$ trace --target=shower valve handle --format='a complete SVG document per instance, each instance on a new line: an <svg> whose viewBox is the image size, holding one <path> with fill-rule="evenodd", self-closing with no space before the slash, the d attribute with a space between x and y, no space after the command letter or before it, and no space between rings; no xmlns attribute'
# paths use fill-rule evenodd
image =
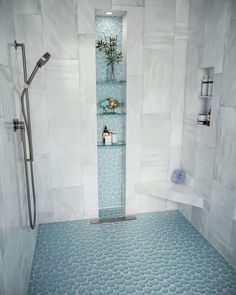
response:
<svg viewBox="0 0 236 295"><path fill-rule="evenodd" d="M24 130L25 126L24 127L24 122L22 121L17 120L19 119L13 119L13 128L15 132L18 130Z"/></svg>

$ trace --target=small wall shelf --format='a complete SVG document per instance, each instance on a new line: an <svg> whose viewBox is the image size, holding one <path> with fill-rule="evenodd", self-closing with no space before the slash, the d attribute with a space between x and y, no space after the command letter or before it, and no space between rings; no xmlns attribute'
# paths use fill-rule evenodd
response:
<svg viewBox="0 0 236 295"><path fill-rule="evenodd" d="M104 84L114 85L125 84L126 82L126 80L103 80L99 81L96 81L96 84L99 85L106 85Z"/></svg>
<svg viewBox="0 0 236 295"><path fill-rule="evenodd" d="M210 99L213 97L211 96L206 96L200 95L199 97L201 98Z"/></svg>
<svg viewBox="0 0 236 295"><path fill-rule="evenodd" d="M97 113L97 116L124 116L127 114L123 112L120 113Z"/></svg>
<svg viewBox="0 0 236 295"><path fill-rule="evenodd" d="M200 76L199 99L198 108L196 113L198 114L197 123L199 125L205 126L209 127L211 123L211 115L212 101L213 95L212 91L213 87L214 72L214 68L212 67L208 67L206 68L201 68L199 71ZM208 115L210 111L210 120L208 120L209 116ZM205 118L202 117L205 116Z"/></svg>
<svg viewBox="0 0 236 295"><path fill-rule="evenodd" d="M101 142L98 142L97 144L98 148L105 148L109 147L107 148L111 147L109 148L116 147L126 146L126 143L123 141L119 141L116 143L111 144L113 145L105 145Z"/></svg>

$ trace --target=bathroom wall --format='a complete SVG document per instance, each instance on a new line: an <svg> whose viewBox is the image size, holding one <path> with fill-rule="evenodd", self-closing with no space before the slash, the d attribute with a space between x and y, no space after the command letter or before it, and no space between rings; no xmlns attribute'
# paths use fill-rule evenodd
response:
<svg viewBox="0 0 236 295"><path fill-rule="evenodd" d="M96 119L95 36L95 26L90 29L88 21L90 17L94 20L94 15L90 15L86 1L66 0L23 1L28 8L22 11L22 3L16 2L16 11L15 15L17 39L26 44L29 72L39 57L46 51L50 52L51 58L47 65L42 69L30 88L33 137L35 160L35 174L39 216L39 223L97 217L97 169L96 140Z"/></svg>
<svg viewBox="0 0 236 295"><path fill-rule="evenodd" d="M137 183L149 181L167 182L173 169L180 166L182 127L182 116L184 93L187 34L188 22L188 0L145 0L134 0L130 1L118 0L88 0L40 0L24 1L15 2L15 16L17 40L25 42L27 50L29 72L38 58L44 51L49 51L52 55L50 62L43 68L30 89L31 99L36 182L39 216L39 222L46 222L96 217L98 212L96 115L95 32L95 9L127 11L127 114L126 197L127 214L178 208L176 204L137 194L135 187Z"/></svg>
<svg viewBox="0 0 236 295"><path fill-rule="evenodd" d="M0 178L0 278L0 294L15 295L26 295L37 232L37 226L35 231L29 230L28 213L24 173L22 145L21 142L20 133L14 133L13 128L12 121L15 117L20 119L20 92L19 82L22 78L19 74L18 69L16 52L13 42L15 38L14 9L12 0L0 1L0 107L0 157L1 161Z"/></svg>
<svg viewBox="0 0 236 295"><path fill-rule="evenodd" d="M236 63L235 59L236 45L236 2L225 0L216 1L190 0L190 24L187 63L186 84L183 133L182 167L186 170L188 185L194 188L197 193L205 198L205 204L204 209L184 206L180 206L181 211L193 224L218 250L232 264L236 267L236 169L236 102L235 81ZM214 85L212 103L212 118L210 127L196 125L196 118L201 102L199 98L202 75L200 69L204 67L214 66Z"/></svg>
<svg viewBox="0 0 236 295"><path fill-rule="evenodd" d="M186 56L188 32L189 0L146 0L143 7L137 8L136 12L130 7L128 8L127 21L128 34L127 38L128 46L127 60L128 74L127 117L127 212L132 213L168 210L177 208L177 204L169 201L138 194L135 189L137 183L144 182L157 182L161 183L169 181L172 171L180 166L182 138L182 130L185 78Z"/></svg>

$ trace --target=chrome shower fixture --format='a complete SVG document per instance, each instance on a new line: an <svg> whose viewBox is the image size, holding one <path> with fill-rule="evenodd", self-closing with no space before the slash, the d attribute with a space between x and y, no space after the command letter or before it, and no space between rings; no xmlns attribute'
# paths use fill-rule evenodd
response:
<svg viewBox="0 0 236 295"><path fill-rule="evenodd" d="M51 56L47 51L37 62L29 78L26 83L28 86L30 85L38 70L38 69L42 67L47 63Z"/></svg>
<svg viewBox="0 0 236 295"><path fill-rule="evenodd" d="M20 121L16 119L13 120L13 125L14 131L20 130L21 134L24 156L24 162L26 182L29 219L31 229L35 229L36 219L36 202L34 181L33 162L33 151L32 138L31 123L30 112L29 97L29 93L28 89L34 78L39 68L43 67L47 63L50 58L50 54L47 52L38 60L31 74L28 79L27 73L26 58L25 47L24 43L17 43L17 41L14 41L15 49L20 47L22 52L23 72L24 78L24 87L20 97L21 103L21 108L24 121ZM33 208L33 215L32 215L31 192L32 190ZM28 143L28 149L26 148ZM31 189L29 188L31 183Z"/></svg>

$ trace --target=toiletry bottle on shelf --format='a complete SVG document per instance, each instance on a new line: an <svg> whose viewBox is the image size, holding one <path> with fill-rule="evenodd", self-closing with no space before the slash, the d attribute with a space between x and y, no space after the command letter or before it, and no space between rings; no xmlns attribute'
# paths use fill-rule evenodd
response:
<svg viewBox="0 0 236 295"><path fill-rule="evenodd" d="M209 78L208 83L208 94L206 95L211 96L212 96L213 90L213 79L211 78Z"/></svg>
<svg viewBox="0 0 236 295"><path fill-rule="evenodd" d="M105 137L105 145L112 145L112 132L108 132L108 133Z"/></svg>
<svg viewBox="0 0 236 295"><path fill-rule="evenodd" d="M203 78L201 85L201 96L207 96L208 94L208 77L206 74Z"/></svg>
<svg viewBox="0 0 236 295"><path fill-rule="evenodd" d="M207 117L207 125L210 126L211 116L211 109L210 107Z"/></svg>
<svg viewBox="0 0 236 295"><path fill-rule="evenodd" d="M112 144L117 144L117 133L112 133Z"/></svg>
<svg viewBox="0 0 236 295"><path fill-rule="evenodd" d="M105 138L108 134L109 132L106 125L105 124L104 129L102 134L103 144L105 144Z"/></svg>

